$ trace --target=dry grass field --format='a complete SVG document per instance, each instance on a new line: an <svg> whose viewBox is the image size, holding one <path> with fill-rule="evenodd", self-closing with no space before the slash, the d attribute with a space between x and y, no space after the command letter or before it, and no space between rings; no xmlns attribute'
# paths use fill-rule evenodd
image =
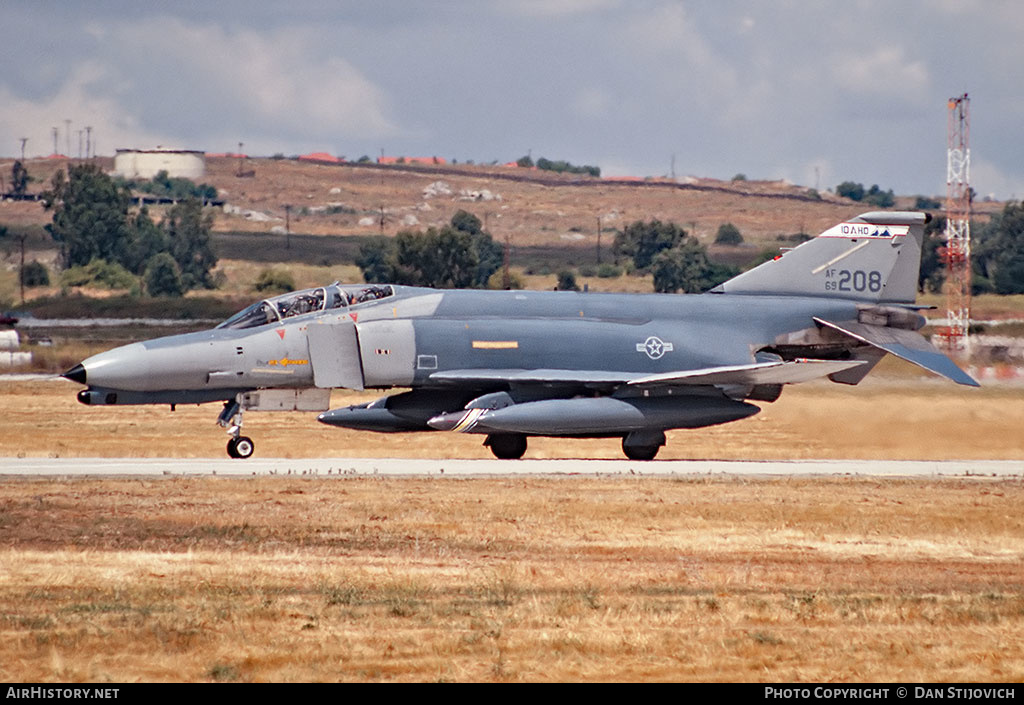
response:
<svg viewBox="0 0 1024 705"><path fill-rule="evenodd" d="M422 479L262 477L255 478L71 479L4 479L0 484L0 677L6 681L680 681L1020 681L1024 676L1024 487L1019 481L953 480L650 478Z"/></svg>
<svg viewBox="0 0 1024 705"><path fill-rule="evenodd" d="M5 478L0 481L0 679L7 681L896 681L1021 681L1024 670L1024 484L1018 479L546 477L505 479L308 476L119 478ZM853 389L829 384L798 385L753 419L710 429L672 433L665 458L1003 458L1024 460L1024 396L1018 387L961 390L948 383L883 376ZM75 385L61 381L0 385L1 455L222 457L224 435L213 423L216 407L111 409L81 407L74 400ZM308 414L248 414L246 425L262 456L488 457L478 438L450 434L374 435L322 427ZM532 441L528 457L620 457L615 441Z"/></svg>

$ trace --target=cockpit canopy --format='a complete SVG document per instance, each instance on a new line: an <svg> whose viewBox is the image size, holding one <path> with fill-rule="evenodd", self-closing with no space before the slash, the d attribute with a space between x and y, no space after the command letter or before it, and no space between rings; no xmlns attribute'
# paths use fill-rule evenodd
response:
<svg viewBox="0 0 1024 705"><path fill-rule="evenodd" d="M393 296L395 291L391 285L354 285L342 286L336 283L325 287L313 288L285 294L258 302L237 313L217 326L222 329L244 329L256 327L298 316L333 309L341 309Z"/></svg>

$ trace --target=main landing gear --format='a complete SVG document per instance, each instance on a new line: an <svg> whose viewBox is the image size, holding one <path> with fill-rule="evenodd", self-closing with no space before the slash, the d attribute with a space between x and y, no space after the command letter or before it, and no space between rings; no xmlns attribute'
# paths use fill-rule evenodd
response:
<svg viewBox="0 0 1024 705"><path fill-rule="evenodd" d="M661 431L635 431L623 437L622 444L623 453L631 460L644 461L653 460L666 441L665 433Z"/></svg>
<svg viewBox="0 0 1024 705"><path fill-rule="evenodd" d="M527 448L527 439L525 435L519 434L489 434L485 440L484 445L490 447L492 453L499 459L520 459L524 454Z"/></svg>
<svg viewBox="0 0 1024 705"><path fill-rule="evenodd" d="M228 433L231 437L227 444L227 452L230 457L236 459L245 459L251 457L254 451L254 443L251 438L241 435L242 419L242 410L238 399L225 401L224 408L217 421L220 426L228 429Z"/></svg>
<svg viewBox="0 0 1024 705"><path fill-rule="evenodd" d="M666 442L665 434L660 431L644 431L630 433L623 437L622 444L623 453L629 460L644 461L653 460ZM499 459L521 459L527 448L527 438L524 434L506 433L496 433L487 435L484 445L489 447L494 456Z"/></svg>

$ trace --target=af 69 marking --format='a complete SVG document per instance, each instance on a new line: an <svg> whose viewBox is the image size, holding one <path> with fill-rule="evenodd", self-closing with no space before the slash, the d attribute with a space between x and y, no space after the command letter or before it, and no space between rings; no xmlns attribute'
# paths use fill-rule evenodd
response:
<svg viewBox="0 0 1024 705"><path fill-rule="evenodd" d="M859 270L844 270L828 269L826 273L825 290L830 291L851 292L849 291L863 292L867 291L875 293L879 292L884 284L881 273L876 270L869 271Z"/></svg>

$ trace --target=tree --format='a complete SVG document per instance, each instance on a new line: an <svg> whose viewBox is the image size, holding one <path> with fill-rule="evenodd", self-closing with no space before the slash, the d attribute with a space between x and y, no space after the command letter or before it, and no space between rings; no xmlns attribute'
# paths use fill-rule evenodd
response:
<svg viewBox="0 0 1024 705"><path fill-rule="evenodd" d="M96 164L88 163L69 167L67 176L59 170L52 179L51 188L42 194L44 208L53 210L52 223L46 226L51 235L61 246L61 259L66 267L83 266L96 259L116 262L127 248L129 237L127 215L130 199L128 190L118 187Z"/></svg>
<svg viewBox="0 0 1024 705"><path fill-rule="evenodd" d="M170 243L166 231L151 220L147 207L143 207L129 222L129 241L126 250L122 255L121 262L129 270L138 275L142 275L146 269L150 261L156 254L168 251Z"/></svg>
<svg viewBox="0 0 1024 705"><path fill-rule="evenodd" d="M743 238L741 233L738 228L731 223L723 223L718 229L714 240L715 244L728 245L738 245L743 243Z"/></svg>
<svg viewBox="0 0 1024 705"><path fill-rule="evenodd" d="M918 292L924 293L926 290L932 293L940 293L945 279L946 267L941 255L941 250L945 243L946 216L941 216L932 219L925 226L921 262L919 270Z"/></svg>
<svg viewBox="0 0 1024 705"><path fill-rule="evenodd" d="M19 159L12 164L11 181L11 193L17 197L26 193L29 178L27 170Z"/></svg>
<svg viewBox="0 0 1024 705"><path fill-rule="evenodd" d="M628 225L615 236L612 248L616 256L624 256L632 259L637 269L646 269L650 267L656 255L662 251L672 248L688 236L683 229L674 223L670 222L663 223L657 219L649 223L642 221L636 221Z"/></svg>
<svg viewBox="0 0 1024 705"><path fill-rule="evenodd" d="M504 258L503 248L487 233L482 228L482 222L477 216L461 209L452 216L450 223L452 227L459 231L468 233L471 237L477 260L477 265L473 280L473 286L486 288L491 275L502 266Z"/></svg>
<svg viewBox="0 0 1024 705"><path fill-rule="evenodd" d="M399 232L395 239L397 283L440 288L467 288L473 286L479 261L473 243L473 237L468 233L447 226L439 230L430 227L426 233L407 231Z"/></svg>
<svg viewBox="0 0 1024 705"><path fill-rule="evenodd" d="M190 198L178 203L169 209L163 222L163 227L169 242L170 252L179 266L184 286L188 289L201 287L209 289L215 288L212 279L211 271L216 265L217 259L212 247L211 232L213 220L212 213L203 214L201 202L194 198Z"/></svg>
<svg viewBox="0 0 1024 705"><path fill-rule="evenodd" d="M393 242L382 236L362 245L354 263L361 269L365 283L396 283L393 258L394 254Z"/></svg>
<svg viewBox="0 0 1024 705"><path fill-rule="evenodd" d="M893 206L895 202L895 197L891 188L887 191L882 191L877 184L871 186L864 197L863 201L882 208L889 208Z"/></svg>
<svg viewBox="0 0 1024 705"><path fill-rule="evenodd" d="M356 262L368 283L391 283L442 288L486 287L490 277L502 265L503 251L481 227L481 220L472 214L460 209L452 218L449 224L439 229L431 227L425 232L401 231L392 239L380 239L361 246Z"/></svg>
<svg viewBox="0 0 1024 705"><path fill-rule="evenodd" d="M988 225L979 229L976 246L974 250L974 261L977 273L988 278L995 293L1002 294L1024 294L1024 202L1010 202L1005 205L1002 212L993 216Z"/></svg>
<svg viewBox="0 0 1024 705"><path fill-rule="evenodd" d="M652 268L655 292L670 293L681 291L685 293L698 293L720 282L713 282L713 268L707 256L706 248L693 238L688 238L677 246L659 253L654 260Z"/></svg>
<svg viewBox="0 0 1024 705"><path fill-rule="evenodd" d="M837 185L835 191L837 195L843 197L856 201L860 201L864 199L865 192L863 184L847 181Z"/></svg>
<svg viewBox="0 0 1024 705"><path fill-rule="evenodd" d="M186 289L177 262L170 254L163 252L152 257L146 269L144 277L146 289L150 296L156 296L179 297L183 295Z"/></svg>
<svg viewBox="0 0 1024 705"><path fill-rule="evenodd" d="M893 206L895 202L895 197L892 190L882 191L877 184L872 185L869 189L865 190L863 184L847 181L840 184L836 187L836 194L840 196L848 198L855 201L864 201L881 208L888 208Z"/></svg>

